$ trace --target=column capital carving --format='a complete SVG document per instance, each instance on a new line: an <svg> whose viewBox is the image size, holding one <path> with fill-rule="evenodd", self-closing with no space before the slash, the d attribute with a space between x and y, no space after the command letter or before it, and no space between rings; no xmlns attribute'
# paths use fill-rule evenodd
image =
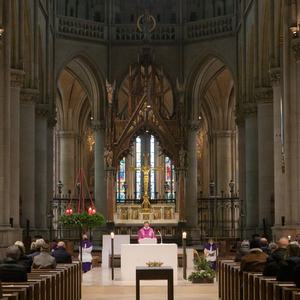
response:
<svg viewBox="0 0 300 300"><path fill-rule="evenodd" d="M36 116L40 117L44 117L45 118L49 116L49 105L47 104L37 104L36 107L36 111L35 109L36 115Z"/></svg>
<svg viewBox="0 0 300 300"><path fill-rule="evenodd" d="M39 93L37 89L28 89L30 88L24 89L24 87L21 91L20 98L23 103L36 103L39 95Z"/></svg>
<svg viewBox="0 0 300 300"><path fill-rule="evenodd" d="M270 87L258 87L260 88L256 88L255 91L254 99L255 99L257 104L268 103L272 103L273 101L273 89Z"/></svg>
<svg viewBox="0 0 300 300"><path fill-rule="evenodd" d="M21 88L23 86L25 73L23 70L17 69L11 69L10 74L10 86L13 87L17 87Z"/></svg>
<svg viewBox="0 0 300 300"><path fill-rule="evenodd" d="M105 122L102 120L98 121L93 121L91 125L91 126L94 132L95 131L104 130L105 128Z"/></svg>
<svg viewBox="0 0 300 300"><path fill-rule="evenodd" d="M292 49L293 49L296 61L297 62L299 62L300 60L300 38L294 38L292 41Z"/></svg>
<svg viewBox="0 0 300 300"><path fill-rule="evenodd" d="M281 69L278 67L273 67L275 68L270 68L269 72L270 76L270 80L272 84L273 85L278 86L280 84L281 74Z"/></svg>
<svg viewBox="0 0 300 300"><path fill-rule="evenodd" d="M257 104L254 102L247 102L243 104L243 114L245 118L248 117L257 113Z"/></svg>
<svg viewBox="0 0 300 300"><path fill-rule="evenodd" d="M190 121L188 125L188 128L192 131L199 131L199 130L201 126L199 121L198 120L196 121Z"/></svg>

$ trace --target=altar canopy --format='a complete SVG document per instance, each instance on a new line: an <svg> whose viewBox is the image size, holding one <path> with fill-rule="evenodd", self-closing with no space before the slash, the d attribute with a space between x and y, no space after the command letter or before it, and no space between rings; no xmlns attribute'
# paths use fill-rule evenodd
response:
<svg viewBox="0 0 300 300"><path fill-rule="evenodd" d="M177 224L182 218L180 214L184 214L184 195L185 181L184 171L186 164L186 152L184 138L184 126L182 117L183 109L182 104L176 104L171 84L166 74L154 61L154 54L149 47L144 47L138 57L138 62L129 65L128 72L115 95L115 83L107 83L107 90L108 98L115 98L116 106L110 100L107 108L106 141L105 158L107 169L107 199L110 209L108 219L117 224L138 224L145 220L149 220L153 223Z"/></svg>

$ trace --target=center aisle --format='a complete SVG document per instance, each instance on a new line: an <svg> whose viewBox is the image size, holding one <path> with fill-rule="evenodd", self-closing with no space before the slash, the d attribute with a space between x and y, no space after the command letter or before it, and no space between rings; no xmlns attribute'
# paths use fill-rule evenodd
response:
<svg viewBox="0 0 300 300"><path fill-rule="evenodd" d="M122 282L118 280L111 282L109 278L110 276L109 270L102 272L101 268L96 268L83 275L83 291L82 300L131 300L135 299L135 287L122 284ZM179 280L177 286L175 286L175 300L218 300L218 295L217 284L192 284L188 282ZM166 284L163 286L141 286L141 299L146 300L160 300L167 299L167 289ZM116 269L116 275L118 277L119 269ZM177 269L180 275L181 269Z"/></svg>

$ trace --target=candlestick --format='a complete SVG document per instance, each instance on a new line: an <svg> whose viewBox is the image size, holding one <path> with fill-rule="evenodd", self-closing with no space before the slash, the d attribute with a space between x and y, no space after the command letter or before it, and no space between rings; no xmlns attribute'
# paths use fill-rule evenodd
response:
<svg viewBox="0 0 300 300"><path fill-rule="evenodd" d="M111 239L114 239L115 234L113 233L115 232L111 232L110 236L111 234Z"/></svg>
<svg viewBox="0 0 300 300"><path fill-rule="evenodd" d="M187 238L187 233L185 232L182 233L182 238L185 239Z"/></svg>

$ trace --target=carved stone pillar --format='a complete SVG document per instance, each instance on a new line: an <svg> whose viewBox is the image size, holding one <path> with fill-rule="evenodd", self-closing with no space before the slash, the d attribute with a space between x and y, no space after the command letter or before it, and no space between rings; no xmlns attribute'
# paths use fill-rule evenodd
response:
<svg viewBox="0 0 300 300"><path fill-rule="evenodd" d="M229 193L229 183L233 178L233 173L232 166L233 168L232 157L232 141L233 131L228 130L226 131L218 131L214 132L215 143L216 147L216 190L217 194L221 192Z"/></svg>
<svg viewBox="0 0 300 300"><path fill-rule="evenodd" d="M48 174L47 170L48 164L48 116L49 112L48 105L44 104L37 104L36 107L35 132L35 194L35 224L36 228L42 229L46 229L47 227L48 191ZM51 148L49 151L53 151Z"/></svg>
<svg viewBox="0 0 300 300"><path fill-rule="evenodd" d="M258 225L258 146L257 113L257 109L255 103L250 103L245 105L244 111L245 121L245 198L245 215L246 217L245 228L247 236L255 232Z"/></svg>
<svg viewBox="0 0 300 300"><path fill-rule="evenodd" d="M104 154L105 132L105 127L103 123L94 121L93 127L95 138L95 149L94 153L95 157L95 184L94 182L95 188L95 203L97 210L105 216L107 216L107 210L108 208L106 200L105 186L105 182L104 159Z"/></svg>
<svg viewBox="0 0 300 300"><path fill-rule="evenodd" d="M187 191L186 196L187 194L186 201L186 216L187 224L193 227L197 226L198 222L198 214L197 191L197 134L199 130L200 126L199 127L199 122L192 122L189 127L188 140L188 151L187 156L188 160L187 177Z"/></svg>
<svg viewBox="0 0 300 300"><path fill-rule="evenodd" d="M20 223L19 207L20 205L20 140L20 89L23 84L23 80L24 72L20 70L11 70L10 104L10 153L11 157L10 170L11 168L10 177L10 218L14 218L13 219L14 226L19 227Z"/></svg>
<svg viewBox="0 0 300 300"><path fill-rule="evenodd" d="M60 173L59 180L61 180L64 186L64 191L66 194L69 190L73 191L75 186L76 166L76 142L77 136L74 131L64 131L62 130L57 133L59 139L60 151Z"/></svg>
<svg viewBox="0 0 300 300"><path fill-rule="evenodd" d="M185 205L186 193L186 172L187 172L186 168L182 167L178 168L176 173L178 177L177 181L178 181L176 196L177 198L177 202L179 214L179 221L182 222L186 221L186 209Z"/></svg>
<svg viewBox="0 0 300 300"><path fill-rule="evenodd" d="M35 228L35 105L38 95L38 91L31 89L23 89L21 93L20 122L20 186L21 212L21 223L24 228L28 219L30 223L30 227Z"/></svg>
<svg viewBox="0 0 300 300"><path fill-rule="evenodd" d="M273 90L273 114L274 146L274 206L275 217L273 230L275 235L277 230L281 228L282 222L282 216L286 216L288 214L286 201L287 201L285 193L285 178L284 174L285 170L284 163L284 143L282 134L283 132L283 121L282 117L283 109L282 100L281 77L281 72L280 68L273 68L270 73Z"/></svg>
<svg viewBox="0 0 300 300"><path fill-rule="evenodd" d="M257 104L258 139L258 181L259 185L258 189L259 209L259 220L260 228L263 228L264 220L267 227L273 224L271 212L273 211L272 203L274 195L274 157L273 153L274 148L273 127L273 93L272 88L258 88L256 90L255 97Z"/></svg>

